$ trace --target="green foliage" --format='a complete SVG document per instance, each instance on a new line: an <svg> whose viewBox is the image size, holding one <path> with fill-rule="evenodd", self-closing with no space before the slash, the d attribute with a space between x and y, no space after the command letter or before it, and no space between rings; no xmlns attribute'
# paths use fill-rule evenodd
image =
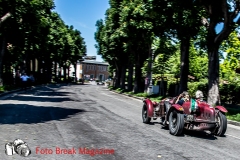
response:
<svg viewBox="0 0 240 160"><path fill-rule="evenodd" d="M230 119L231 120L240 122L240 113L232 115L228 115L227 113L227 119Z"/></svg>
<svg viewBox="0 0 240 160"><path fill-rule="evenodd" d="M69 67L70 63L75 64L79 59L80 61L86 52L86 46L84 40L81 36L81 32L73 28L73 26L67 26L60 17L57 13L52 11L54 7L54 0L48 0L40 1L32 0L24 1L20 0L10 1L4 0L0 2L0 15L2 16L7 13L11 13L11 17L4 21L4 23L1 23L0 42L2 44L4 38L6 38L7 47L6 54L2 53L4 57L3 65L9 68L12 66L18 68L20 67L29 73L30 68L29 66L30 60L37 59L40 66L43 63L49 75L51 73L52 62L59 64L59 67ZM25 61L28 66L24 66L23 61ZM2 76L0 73L0 80ZM2 70L1 66L0 70Z"/></svg>
<svg viewBox="0 0 240 160"><path fill-rule="evenodd" d="M207 79L205 79L199 82L188 82L188 90L189 94L193 97L195 97L195 94L197 90L201 90L203 92L205 99L207 96L208 87L208 83Z"/></svg>
<svg viewBox="0 0 240 160"><path fill-rule="evenodd" d="M228 119L240 122L240 110L239 106L235 106L234 108L230 107L229 108L227 104L226 106L225 106L228 111L226 114L227 118Z"/></svg>
<svg viewBox="0 0 240 160"><path fill-rule="evenodd" d="M235 31L231 33L228 39L224 41L222 46L221 47L222 52L225 52L226 55L222 64L220 64L220 75L222 79L229 81L233 81L239 76L236 72L236 70L240 68L240 63L239 65L240 57L240 41L238 38L237 32Z"/></svg>
<svg viewBox="0 0 240 160"><path fill-rule="evenodd" d="M114 88L114 86L108 86L109 90L113 90Z"/></svg>
<svg viewBox="0 0 240 160"><path fill-rule="evenodd" d="M0 92L1 92L9 91L14 90L19 88L13 85L3 85L5 86L0 86Z"/></svg>
<svg viewBox="0 0 240 160"><path fill-rule="evenodd" d="M175 76L180 74L180 49L176 50L176 48L180 48L178 44L174 45L172 44L171 48L168 53L168 49L164 54L161 53L156 56L154 63L153 77L161 77L162 74L169 79L167 80L171 82L173 81L176 82ZM189 74L194 77L196 81L197 80L203 79L207 77L208 63L208 58L206 53L201 53L201 56L197 49L195 49L194 45L194 41L191 41L189 60ZM146 73L147 71L147 62L146 60L144 68L143 66L143 72ZM172 51L173 53L169 52Z"/></svg>
<svg viewBox="0 0 240 160"><path fill-rule="evenodd" d="M234 83L232 82L228 84L221 83L219 86L221 101L223 103L234 104L238 104L240 103L239 96L238 96L240 93L240 85L239 81L235 80L237 81ZM201 90L203 93L206 100L207 98L208 87L208 83L207 79L205 79L198 82L189 82L188 85L188 92L189 92L191 96L195 96L195 92L198 90Z"/></svg>
<svg viewBox="0 0 240 160"><path fill-rule="evenodd" d="M194 77L195 77L196 80L204 79L206 78L208 73L207 74L208 68L208 58L207 53L199 53L199 52L194 46L194 41L192 41L191 44L189 52L190 52L189 59L189 74Z"/></svg>
<svg viewBox="0 0 240 160"><path fill-rule="evenodd" d="M134 96L141 97L146 97L144 98L148 97L148 94L146 93L138 93L133 95L136 95Z"/></svg>
<svg viewBox="0 0 240 160"><path fill-rule="evenodd" d="M124 90L120 88L118 88L117 87L116 92L121 93L123 93Z"/></svg>

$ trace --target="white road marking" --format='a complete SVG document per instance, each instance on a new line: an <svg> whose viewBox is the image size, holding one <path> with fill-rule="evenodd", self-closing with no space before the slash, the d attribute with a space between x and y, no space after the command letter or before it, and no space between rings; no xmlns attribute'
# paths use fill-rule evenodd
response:
<svg viewBox="0 0 240 160"><path fill-rule="evenodd" d="M240 140L240 137L232 136L234 135L224 134L226 135Z"/></svg>
<svg viewBox="0 0 240 160"><path fill-rule="evenodd" d="M116 98L113 96L109 96L108 94L102 93L100 93L106 95L107 96L118 100L126 103L136 107L140 107L139 106L135 105L131 103L129 103L123 100Z"/></svg>
<svg viewBox="0 0 240 160"><path fill-rule="evenodd" d="M131 97L125 96L127 95L121 95L132 100L136 100L137 101L142 102L142 100ZM119 94L114 92L107 89L104 89L111 92L115 94L115 95L119 95ZM98 91L99 91L97 87L96 89ZM108 94L108 96L109 96L109 95ZM125 102L125 101L124 100L124 102Z"/></svg>

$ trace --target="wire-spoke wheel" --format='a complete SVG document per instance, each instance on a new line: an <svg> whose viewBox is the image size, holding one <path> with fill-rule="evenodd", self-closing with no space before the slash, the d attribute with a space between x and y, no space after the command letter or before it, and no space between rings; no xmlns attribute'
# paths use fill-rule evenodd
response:
<svg viewBox="0 0 240 160"><path fill-rule="evenodd" d="M218 136L223 136L225 133L227 129L227 119L225 115L223 113L219 111L217 115L216 119L218 123L218 125L216 129L215 130L214 134Z"/></svg>
<svg viewBox="0 0 240 160"><path fill-rule="evenodd" d="M178 112L175 110L171 111L171 112L169 116L169 130L170 134L177 136L178 135L182 134L184 126L184 116L183 114Z"/></svg>
<svg viewBox="0 0 240 160"><path fill-rule="evenodd" d="M142 115L143 123L149 124L151 120L150 116L149 118L148 116L148 112L146 104L144 103L142 110Z"/></svg>

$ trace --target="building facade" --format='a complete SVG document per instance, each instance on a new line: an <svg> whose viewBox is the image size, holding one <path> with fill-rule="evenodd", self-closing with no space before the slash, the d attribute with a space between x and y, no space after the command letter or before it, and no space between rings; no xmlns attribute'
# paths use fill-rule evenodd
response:
<svg viewBox="0 0 240 160"><path fill-rule="evenodd" d="M109 78L109 74L108 69L109 64L104 62L100 62L93 60L84 60L86 61L79 62L79 67L76 68L79 68L79 71L76 72L79 73L79 78L82 79L84 79L83 78L87 80L92 79L103 81Z"/></svg>

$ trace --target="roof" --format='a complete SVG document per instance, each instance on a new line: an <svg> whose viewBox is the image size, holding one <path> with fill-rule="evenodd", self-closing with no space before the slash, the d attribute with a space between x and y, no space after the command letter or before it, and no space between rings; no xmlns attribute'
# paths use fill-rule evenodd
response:
<svg viewBox="0 0 240 160"><path fill-rule="evenodd" d="M80 63L88 63L93 64L106 65L110 65L106 62L101 62L93 60L85 60Z"/></svg>

